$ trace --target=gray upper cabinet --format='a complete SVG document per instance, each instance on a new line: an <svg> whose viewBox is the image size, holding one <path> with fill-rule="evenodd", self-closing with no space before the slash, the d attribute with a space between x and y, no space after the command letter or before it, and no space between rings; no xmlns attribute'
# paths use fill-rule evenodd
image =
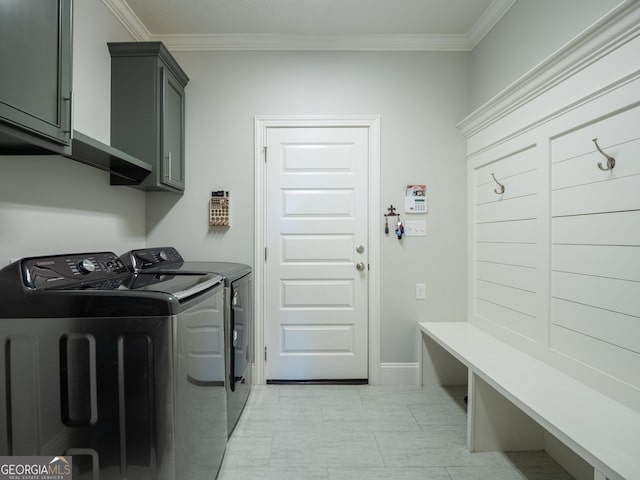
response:
<svg viewBox="0 0 640 480"><path fill-rule="evenodd" d="M112 59L111 74L111 145L152 165L153 172L139 187L147 190L170 191L180 193L185 189L184 155L185 103L184 88L190 80L161 42L125 42L108 44ZM119 184L118 178L111 177L111 184Z"/></svg>
<svg viewBox="0 0 640 480"><path fill-rule="evenodd" d="M41 149L62 153L71 141L71 81L72 75L71 54L72 48L71 37L72 19L71 0L1 0L0 5L0 62L2 66L0 76L0 149L2 153L36 153Z"/></svg>

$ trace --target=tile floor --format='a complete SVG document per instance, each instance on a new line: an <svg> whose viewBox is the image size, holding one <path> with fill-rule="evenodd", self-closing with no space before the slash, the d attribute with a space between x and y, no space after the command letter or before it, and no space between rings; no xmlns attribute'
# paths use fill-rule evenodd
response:
<svg viewBox="0 0 640 480"><path fill-rule="evenodd" d="M466 389L459 387L410 387L268 385L254 387L244 412L229 442L218 480L512 480L568 480L573 478L544 452L490 453L469 453L466 448L466 413L463 399Z"/></svg>

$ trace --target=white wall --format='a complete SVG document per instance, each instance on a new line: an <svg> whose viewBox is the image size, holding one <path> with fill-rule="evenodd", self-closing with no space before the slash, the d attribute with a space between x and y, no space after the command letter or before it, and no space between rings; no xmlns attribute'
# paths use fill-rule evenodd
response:
<svg viewBox="0 0 640 480"><path fill-rule="evenodd" d="M0 156L0 266L6 264L9 259L32 255L82 251L111 250L121 254L129 249L143 247L145 239L145 194L127 187L109 187L109 173L63 158L54 156L38 157ZM110 59L105 42L113 40L128 41L132 38L99 0L83 0L74 3L75 10L74 27L74 128L109 144L110 100Z"/></svg>
<svg viewBox="0 0 640 480"><path fill-rule="evenodd" d="M149 194L147 205L148 245L173 244L190 259L219 259L253 264L254 210L253 182L254 120L255 115L381 114L382 206L401 205L405 184L410 183L427 183L431 211L426 217L428 237L397 240L392 233L387 237L381 232L381 269L382 307L381 316L381 362L417 362L416 320L462 320L466 318L466 183L463 139L454 125L465 115L468 104L468 53L244 52L179 52L174 55L192 80L187 87L186 192L183 197L162 193ZM210 191L219 189L231 190L231 227L227 230L209 228L207 208ZM427 301L415 301L414 285L418 282L427 284Z"/></svg>
<svg viewBox="0 0 640 480"><path fill-rule="evenodd" d="M541 62L624 0L518 0L490 32L483 39L471 54L470 112L476 109Z"/></svg>

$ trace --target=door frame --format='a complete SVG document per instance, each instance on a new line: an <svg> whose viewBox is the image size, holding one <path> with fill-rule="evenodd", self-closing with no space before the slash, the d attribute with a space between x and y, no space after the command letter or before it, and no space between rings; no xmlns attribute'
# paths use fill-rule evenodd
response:
<svg viewBox="0 0 640 480"><path fill-rule="evenodd" d="M254 384L266 384L264 352L266 341L266 298L265 294L266 274L264 255L266 245L265 212L266 200L266 174L264 150L268 128L305 127L363 127L369 130L368 171L368 247L369 251L368 292L368 383L375 386L380 383L380 236L381 221L380 190L380 115L332 116L256 116L254 123L255 127L254 148L254 199L255 205L254 212L254 315L255 319L254 336L255 353L254 358Z"/></svg>

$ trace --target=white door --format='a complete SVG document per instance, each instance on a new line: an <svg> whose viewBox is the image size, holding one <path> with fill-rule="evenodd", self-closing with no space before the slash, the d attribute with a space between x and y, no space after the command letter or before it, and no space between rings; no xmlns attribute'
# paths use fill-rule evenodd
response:
<svg viewBox="0 0 640 480"><path fill-rule="evenodd" d="M368 182L369 132L367 127L309 127L286 128L267 128L266 203L265 207L266 243L267 247L265 285L267 359L265 364L267 380L368 379L367 246L368 218Z"/></svg>

